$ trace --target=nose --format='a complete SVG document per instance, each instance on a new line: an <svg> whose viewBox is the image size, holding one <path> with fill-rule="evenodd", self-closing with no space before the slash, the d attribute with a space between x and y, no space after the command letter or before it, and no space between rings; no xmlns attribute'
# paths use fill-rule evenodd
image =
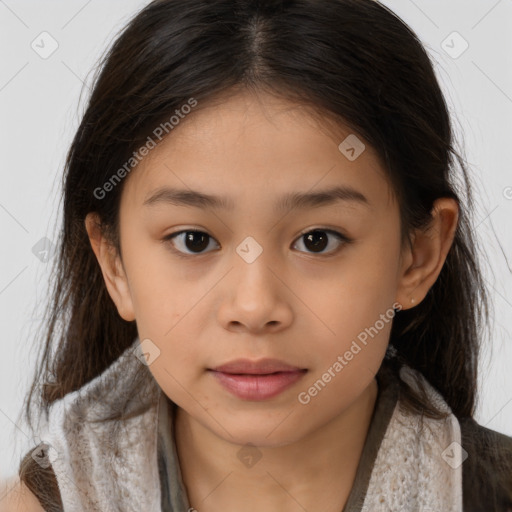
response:
<svg viewBox="0 0 512 512"><path fill-rule="evenodd" d="M220 293L222 298L218 312L218 320L224 328L233 332L244 331L256 334L279 331L289 326L293 319L293 312L289 299L292 294L285 280L279 276L280 272L274 261L269 261L270 254L263 251L251 264L235 253L233 261L234 266L223 281Z"/></svg>

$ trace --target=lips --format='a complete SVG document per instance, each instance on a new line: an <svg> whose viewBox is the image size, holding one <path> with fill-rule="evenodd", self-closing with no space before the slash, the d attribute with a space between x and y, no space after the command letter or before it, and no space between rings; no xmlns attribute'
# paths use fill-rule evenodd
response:
<svg viewBox="0 0 512 512"><path fill-rule="evenodd" d="M301 368L294 366L288 364L276 359L270 359L268 358L257 361L253 361L246 359L238 359L212 369L215 371L231 374L246 375L266 375L279 372L294 372L301 371Z"/></svg>
<svg viewBox="0 0 512 512"><path fill-rule="evenodd" d="M270 399L278 395L301 379L307 370L283 362L275 359L265 359L258 361L252 361L245 359L239 359L210 370L215 378L223 387L237 397L244 400L258 401Z"/></svg>

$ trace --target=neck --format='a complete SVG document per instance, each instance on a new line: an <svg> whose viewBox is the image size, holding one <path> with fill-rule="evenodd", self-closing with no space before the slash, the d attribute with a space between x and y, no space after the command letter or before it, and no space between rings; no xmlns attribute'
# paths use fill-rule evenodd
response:
<svg viewBox="0 0 512 512"><path fill-rule="evenodd" d="M177 407L174 424L176 445L181 473L191 507L201 512L242 509L248 511L264 510L269 511L321 510L339 512L344 507L351 490L372 417L378 392L377 382L374 378L361 395L345 410L328 423L295 442L281 446L244 448L249 457L246 465L240 463L239 451L245 447L221 438L196 420L181 408ZM251 456L260 459L254 464L250 464Z"/></svg>

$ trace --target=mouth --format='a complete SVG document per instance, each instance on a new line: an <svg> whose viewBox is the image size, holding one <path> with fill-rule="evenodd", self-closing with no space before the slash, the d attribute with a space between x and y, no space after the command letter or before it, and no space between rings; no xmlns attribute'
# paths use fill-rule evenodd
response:
<svg viewBox="0 0 512 512"><path fill-rule="evenodd" d="M277 359L266 358L256 361L252 361L248 359L238 359L222 365L213 368L212 370L230 374L245 375L267 375L280 372L290 372L301 371L302 369L296 366L289 364Z"/></svg>
<svg viewBox="0 0 512 512"><path fill-rule="evenodd" d="M256 362L248 360L237 360L208 370L222 387L240 399L251 401L260 401L272 398L280 394L300 380L309 371L274 359L265 359Z"/></svg>

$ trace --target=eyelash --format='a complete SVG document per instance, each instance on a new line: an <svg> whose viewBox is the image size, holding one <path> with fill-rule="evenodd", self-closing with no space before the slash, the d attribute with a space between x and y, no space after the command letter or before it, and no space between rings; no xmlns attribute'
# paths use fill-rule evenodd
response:
<svg viewBox="0 0 512 512"><path fill-rule="evenodd" d="M320 253L310 252L306 253L326 257L335 254L345 245L349 244L354 240L334 230L323 228L313 228L303 232L295 239L298 241L304 236L311 233L318 232L331 234L341 242L341 245L335 250L328 253ZM168 235L163 238L161 241L169 245L170 249L180 257L185 258L204 255L211 251L196 253L185 253L176 249L171 241L179 235L187 233L200 233L205 235L211 239L215 240L214 238L204 231L192 229L188 229L175 232Z"/></svg>

